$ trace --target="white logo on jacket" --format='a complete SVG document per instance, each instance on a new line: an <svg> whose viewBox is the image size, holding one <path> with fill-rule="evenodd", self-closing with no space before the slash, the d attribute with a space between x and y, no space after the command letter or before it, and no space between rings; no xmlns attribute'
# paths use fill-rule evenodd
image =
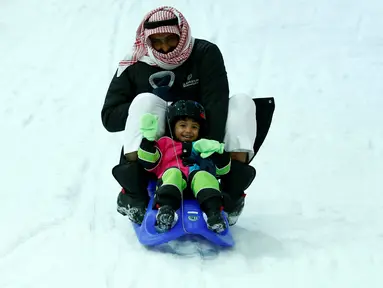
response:
<svg viewBox="0 0 383 288"><path fill-rule="evenodd" d="M191 74L190 73L187 77L187 82L183 83L183 88L185 88L191 86L197 85L199 83L199 79L192 79L193 75Z"/></svg>

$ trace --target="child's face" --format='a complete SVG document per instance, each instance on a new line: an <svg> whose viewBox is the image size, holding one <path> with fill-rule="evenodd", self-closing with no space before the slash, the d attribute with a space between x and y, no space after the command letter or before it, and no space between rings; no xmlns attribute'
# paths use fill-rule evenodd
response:
<svg viewBox="0 0 383 288"><path fill-rule="evenodd" d="M175 133L176 139L182 142L190 142L194 141L198 139L200 127L199 123L189 118L187 118L183 120L178 120L175 125Z"/></svg>

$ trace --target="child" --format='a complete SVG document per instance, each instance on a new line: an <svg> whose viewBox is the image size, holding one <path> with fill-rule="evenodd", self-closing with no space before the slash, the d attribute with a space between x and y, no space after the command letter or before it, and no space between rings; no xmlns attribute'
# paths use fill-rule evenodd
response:
<svg viewBox="0 0 383 288"><path fill-rule="evenodd" d="M141 119L141 131L144 136L138 151L138 161L149 171L155 173L158 178L158 188L155 194L154 201L155 206L158 210L156 217L156 226L159 231L166 231L173 227L177 220L176 210L180 209L183 192L187 187L191 190L198 201L202 210L207 215L207 227L218 234L226 230L226 224L221 214L222 206L222 198L218 181L216 177L227 174L230 170L231 159L228 153L224 151L224 144L214 140L200 139L204 132L206 119L204 109L198 102L181 100L169 107L167 118L171 138L165 136L154 142L157 129L157 116L150 114L145 114Z"/></svg>

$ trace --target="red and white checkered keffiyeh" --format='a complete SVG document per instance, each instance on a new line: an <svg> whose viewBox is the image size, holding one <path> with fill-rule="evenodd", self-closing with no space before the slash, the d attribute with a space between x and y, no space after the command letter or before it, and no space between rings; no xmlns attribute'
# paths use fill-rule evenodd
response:
<svg viewBox="0 0 383 288"><path fill-rule="evenodd" d="M187 21L181 13L174 8L167 6L163 6L152 11L147 14L139 26L136 33L136 40L133 46L132 53L129 53L119 64L117 76L120 76L126 68L138 61L144 62L150 65L158 66L166 70L171 70L183 64L189 57L192 51L194 43L194 39L191 35L191 31ZM148 37L157 33L174 33L180 36L179 44L173 51L166 54L158 52L152 48L151 43ZM144 29L144 25L145 21L153 22L167 20L175 18L176 16L178 19L178 26L163 26L152 29Z"/></svg>

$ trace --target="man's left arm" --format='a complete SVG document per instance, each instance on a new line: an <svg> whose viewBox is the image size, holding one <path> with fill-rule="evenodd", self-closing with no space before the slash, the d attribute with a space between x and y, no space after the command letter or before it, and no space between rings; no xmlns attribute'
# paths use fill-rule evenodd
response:
<svg viewBox="0 0 383 288"><path fill-rule="evenodd" d="M206 50L201 62L200 69L201 104L205 107L207 122L207 134L205 138L223 142L225 134L225 130L228 112L229 98L229 87L226 69L224 63L223 57L219 49L215 44L211 44Z"/></svg>

